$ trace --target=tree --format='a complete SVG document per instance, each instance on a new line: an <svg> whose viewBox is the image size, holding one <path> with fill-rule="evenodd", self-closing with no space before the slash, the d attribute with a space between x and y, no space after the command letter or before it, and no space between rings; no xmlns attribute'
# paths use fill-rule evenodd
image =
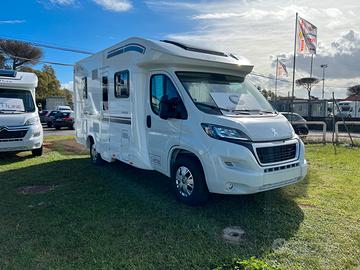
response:
<svg viewBox="0 0 360 270"><path fill-rule="evenodd" d="M352 95L360 95L360 85L355 85L350 87L347 89L347 91L349 96Z"/></svg>
<svg viewBox="0 0 360 270"><path fill-rule="evenodd" d="M320 80L316 78L310 77L305 77L307 78L303 78L296 80L296 85L301 86L302 86L307 90L308 96L308 116L311 117L311 111L312 113L311 106L311 101L312 97L311 94L312 86L313 84L317 84Z"/></svg>
<svg viewBox="0 0 360 270"><path fill-rule="evenodd" d="M35 65L43 55L42 49L35 47L28 43L18 41L4 40L0 40L0 53L5 60L10 62L13 70L15 70L19 67L28 64Z"/></svg>
<svg viewBox="0 0 360 270"><path fill-rule="evenodd" d="M307 90L308 94L308 99L310 102L311 98L311 95L312 85L317 84L320 80L316 78L311 77L307 78L303 78L296 80L296 85L298 86L302 86Z"/></svg>
<svg viewBox="0 0 360 270"><path fill-rule="evenodd" d="M0 67L1 69L5 68L5 60L4 55L3 57L0 53Z"/></svg>

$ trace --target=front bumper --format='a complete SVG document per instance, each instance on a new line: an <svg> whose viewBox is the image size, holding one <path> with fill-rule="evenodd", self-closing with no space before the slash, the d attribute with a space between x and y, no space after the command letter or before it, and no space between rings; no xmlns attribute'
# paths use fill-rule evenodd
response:
<svg viewBox="0 0 360 270"><path fill-rule="evenodd" d="M222 194L248 194L260 192L286 186L298 182L306 176L307 172L307 163L304 157L304 146L301 140L295 139L298 144L298 150L296 158L289 161L274 163L269 165L265 164L260 165L255 155L247 148L236 144L219 141L214 141L210 151L203 156L207 161L203 162L208 187L210 192Z"/></svg>
<svg viewBox="0 0 360 270"><path fill-rule="evenodd" d="M4 138L0 139L0 152L9 152L26 151L40 148L42 146L43 142L43 130L41 124L36 124L38 125L33 125L26 127L28 130L26 134L23 138Z"/></svg>

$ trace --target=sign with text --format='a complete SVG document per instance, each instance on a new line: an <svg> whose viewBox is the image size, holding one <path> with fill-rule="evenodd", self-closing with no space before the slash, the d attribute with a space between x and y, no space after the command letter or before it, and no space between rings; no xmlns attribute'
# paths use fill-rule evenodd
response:
<svg viewBox="0 0 360 270"><path fill-rule="evenodd" d="M0 110L15 111L25 111L25 109L24 104L22 99L14 98L0 98Z"/></svg>

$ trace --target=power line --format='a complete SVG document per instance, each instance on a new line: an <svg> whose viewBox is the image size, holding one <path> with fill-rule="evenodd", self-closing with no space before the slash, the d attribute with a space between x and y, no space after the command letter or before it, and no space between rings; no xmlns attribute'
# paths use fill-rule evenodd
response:
<svg viewBox="0 0 360 270"><path fill-rule="evenodd" d="M72 64L64 63L48 61L37 60L36 62L47 64L58 65L71 67L75 66ZM9 55L10 57L18 59L30 61L35 61L32 59L21 57L15 56L13 55Z"/></svg>
<svg viewBox="0 0 360 270"><path fill-rule="evenodd" d="M259 73L255 71L251 72L250 75L251 75L264 78L272 80L274 80L277 78L270 76L266 75L261 73ZM328 85L325 87L332 88L342 88L346 89L350 86L338 86L332 85ZM281 81L287 83L291 83L293 82L285 79L278 79L278 81Z"/></svg>
<svg viewBox="0 0 360 270"><path fill-rule="evenodd" d="M6 37L1 37L0 35L0 39L11 41L16 41L23 42L36 46L40 47L47 48L64 51L76 53L85 54L91 55L95 53L87 51L84 50L68 48L60 46L56 46L48 44L44 44L44 43L30 41L19 39L10 38Z"/></svg>

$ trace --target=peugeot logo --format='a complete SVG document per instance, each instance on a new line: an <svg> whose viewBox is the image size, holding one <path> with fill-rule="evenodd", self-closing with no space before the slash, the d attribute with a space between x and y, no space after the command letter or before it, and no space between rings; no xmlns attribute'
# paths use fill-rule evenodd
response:
<svg viewBox="0 0 360 270"><path fill-rule="evenodd" d="M279 135L275 128L271 128L271 130L273 134L274 137L277 137Z"/></svg>

